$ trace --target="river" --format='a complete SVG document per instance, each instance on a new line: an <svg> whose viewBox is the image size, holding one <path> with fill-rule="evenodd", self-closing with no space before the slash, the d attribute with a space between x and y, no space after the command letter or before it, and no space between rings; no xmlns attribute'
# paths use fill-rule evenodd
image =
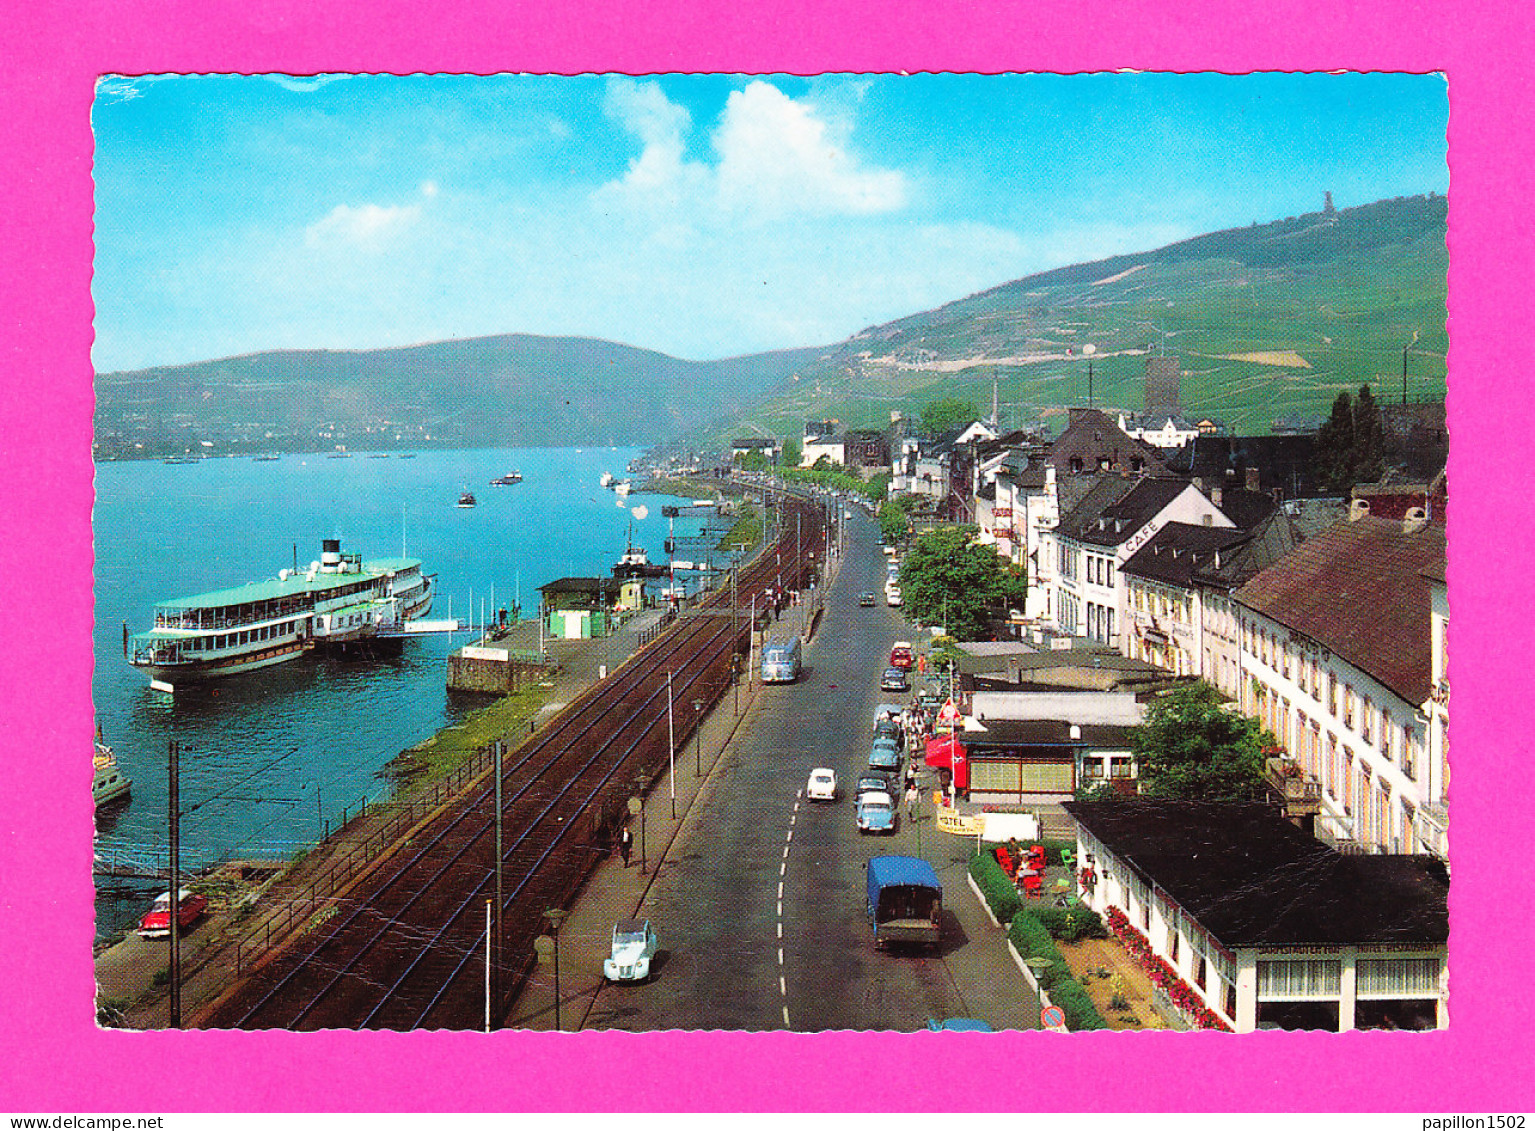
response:
<svg viewBox="0 0 1535 1131"><path fill-rule="evenodd" d="M638 448L423 451L413 459L286 455L277 460L217 459L177 466L151 461L102 463L96 468L94 673L92 691L97 722L133 785L131 801L98 819L97 855L145 862L165 859L168 743L181 746L182 858L188 867L231 858L279 858L311 844L347 808L388 795L390 784L380 771L395 755L461 718L477 704L446 692L446 656L469 639L464 633L407 640L397 657L362 662L309 657L172 695L150 689L146 677L122 659L122 625L137 633L150 627L155 603L273 576L281 569L318 560L322 538L334 538L366 559L404 554L420 558L439 583L432 618L467 618L520 600L525 615L537 608L539 586L559 577L606 575L630 537L661 562L667 527L660 504L692 501L637 494L624 501L598 484L604 471L622 476ZM131 925L145 906L147 887L103 888L98 897L98 935ZM679 538L697 534L702 520L685 511L675 525ZM524 475L521 484L493 488L488 481L515 469ZM459 493L472 489L479 505L458 508Z"/></svg>

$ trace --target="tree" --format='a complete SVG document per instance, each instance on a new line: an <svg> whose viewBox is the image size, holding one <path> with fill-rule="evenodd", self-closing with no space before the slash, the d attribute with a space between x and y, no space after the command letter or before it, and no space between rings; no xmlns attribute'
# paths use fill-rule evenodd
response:
<svg viewBox="0 0 1535 1131"><path fill-rule="evenodd" d="M921 412L922 427L930 434L937 435L957 427L970 423L979 417L974 403L956 398L942 398L926 405Z"/></svg>
<svg viewBox="0 0 1535 1131"><path fill-rule="evenodd" d="M1360 388L1358 398L1352 398L1348 392L1340 392L1334 402L1330 417L1317 432L1314 443L1313 463L1319 483L1327 492L1347 496L1357 482L1378 480L1384 470L1384 437L1379 407L1366 384Z"/></svg>
<svg viewBox="0 0 1535 1131"><path fill-rule="evenodd" d="M906 537L909 525L909 514L915 502L914 497L903 495L886 501L879 509L878 516L882 539L886 544L895 545Z"/></svg>
<svg viewBox="0 0 1535 1131"><path fill-rule="evenodd" d="M802 449L801 442L793 437L786 439L782 447L781 458L781 465L787 468L798 467L801 461Z"/></svg>
<svg viewBox="0 0 1535 1131"><path fill-rule="evenodd" d="M975 640L984 637L992 612L1004 612L1009 605L1021 605L1027 584L1020 570L1000 560L994 546L976 544L974 526L940 528L918 537L901 565L899 580L908 615L924 624L946 626L948 634L958 640Z"/></svg>
<svg viewBox="0 0 1535 1131"><path fill-rule="evenodd" d="M1202 801L1252 801L1264 797L1264 747L1277 745L1273 735L1263 730L1258 720L1225 710L1220 694L1207 683L1198 680L1154 701L1147 710L1145 723L1137 729L1133 742L1142 794L1159 798Z"/></svg>

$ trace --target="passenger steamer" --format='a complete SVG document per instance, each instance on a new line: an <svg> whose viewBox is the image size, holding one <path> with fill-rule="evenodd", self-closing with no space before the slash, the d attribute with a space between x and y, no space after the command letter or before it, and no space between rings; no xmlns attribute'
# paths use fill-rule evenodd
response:
<svg viewBox="0 0 1535 1131"><path fill-rule="evenodd" d="M146 672L155 686L188 683L242 673L294 659L316 648L403 636L408 624L431 611L435 577L423 573L420 560L402 557L364 562L359 554L341 552L339 539L323 540L321 559L304 571L282 569L276 578L157 604L153 630L131 636L124 624L124 653L129 662Z"/></svg>

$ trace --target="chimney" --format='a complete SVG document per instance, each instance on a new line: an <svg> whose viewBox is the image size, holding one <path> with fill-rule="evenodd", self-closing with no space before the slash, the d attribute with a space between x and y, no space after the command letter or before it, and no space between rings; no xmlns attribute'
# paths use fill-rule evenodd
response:
<svg viewBox="0 0 1535 1131"><path fill-rule="evenodd" d="M1363 499L1353 499L1350 505L1348 519L1352 522L1366 516L1370 513L1370 505L1368 501Z"/></svg>
<svg viewBox="0 0 1535 1131"><path fill-rule="evenodd" d="M1245 469L1245 486L1248 491L1257 492L1260 490L1260 473L1257 467L1250 466Z"/></svg>
<svg viewBox="0 0 1535 1131"><path fill-rule="evenodd" d="M1427 514L1425 508L1419 507L1413 507L1408 509L1402 523L1403 534L1413 534L1422 529L1427 523Z"/></svg>
<svg viewBox="0 0 1535 1131"><path fill-rule="evenodd" d="M1220 508L1222 504L1223 496L1223 491L1221 487L1216 486L1211 488L1210 495L1210 500L1215 507Z"/></svg>
<svg viewBox="0 0 1535 1131"><path fill-rule="evenodd" d="M1196 490L1200 491L1202 494L1204 491L1204 483L1202 477L1196 476L1192 478L1192 483Z"/></svg>

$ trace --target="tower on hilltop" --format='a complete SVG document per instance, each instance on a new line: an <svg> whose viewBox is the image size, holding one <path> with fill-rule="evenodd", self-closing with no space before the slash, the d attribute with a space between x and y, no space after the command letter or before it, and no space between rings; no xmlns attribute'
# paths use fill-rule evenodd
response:
<svg viewBox="0 0 1535 1131"><path fill-rule="evenodd" d="M1330 217L1336 216L1337 212L1333 202L1331 191L1324 191L1324 202L1323 215Z"/></svg>

